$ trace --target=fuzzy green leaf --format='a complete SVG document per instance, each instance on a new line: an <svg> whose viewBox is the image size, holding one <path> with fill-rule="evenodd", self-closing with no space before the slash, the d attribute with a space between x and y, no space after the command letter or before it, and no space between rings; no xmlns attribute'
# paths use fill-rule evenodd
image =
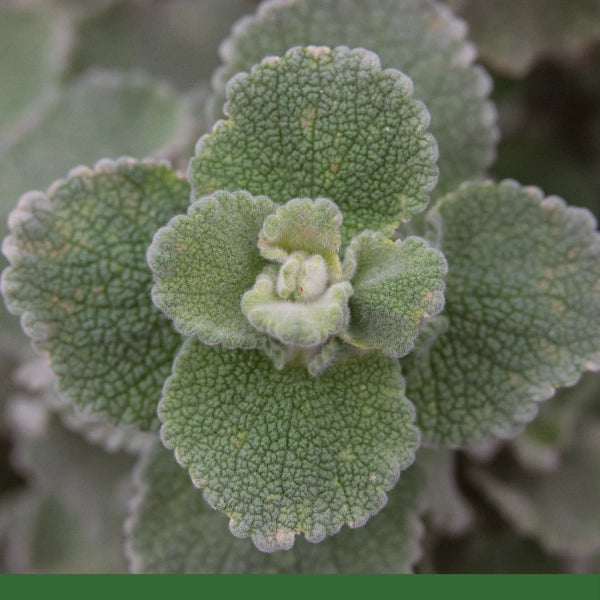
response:
<svg viewBox="0 0 600 600"><path fill-rule="evenodd" d="M251 287L267 261L261 257L257 245L259 233L266 217L275 211L276 205L266 196L254 197L243 190L234 193L219 191L192 204L186 215L178 215L157 232L148 251L148 261L154 273L155 283L151 293L155 304L172 319L177 330L186 336L195 335L208 344L220 343L229 348L258 346L264 338L249 323L240 307L241 296Z"/></svg>
<svg viewBox="0 0 600 600"><path fill-rule="evenodd" d="M260 234L258 243L262 256L271 261L283 263L287 260L290 253L301 252L323 257L332 271L332 275L339 276L339 260L337 254L341 244L340 228L342 221L342 215L336 205L328 199L318 198L313 201L309 199L292 199L266 219Z"/></svg>
<svg viewBox="0 0 600 600"><path fill-rule="evenodd" d="M408 395L417 407L418 420L425 438L431 443L452 444L477 443L493 436L508 437L536 415L537 402L552 396L554 388L574 383L585 369L596 369L600 363L600 242L594 217L584 209L568 208L560 198L542 196L539 190L507 181L500 184L467 184L440 202L431 215L450 269L446 283L446 317L449 327L433 341L404 359Z"/></svg>
<svg viewBox="0 0 600 600"><path fill-rule="evenodd" d="M226 82L237 73L248 70L266 56L281 55L294 46L316 45L361 47L374 52L379 56L383 67L399 69L408 75L414 83L415 96L425 103L432 117L430 130L438 142L440 175L436 194L452 191L463 181L480 176L493 159L497 136L495 111L488 99L492 81L481 68L473 66L475 51L472 45L465 41L466 27L445 5L429 0L271 0L262 3L256 16L243 18L234 28L231 37L222 44L220 52L224 63L214 79L215 94L213 120L220 117L225 98Z"/></svg>
<svg viewBox="0 0 600 600"><path fill-rule="evenodd" d="M153 305L150 296L152 274L146 263L146 250L156 229L173 215L183 211L189 200L189 186L166 165L123 159L117 162L102 161L92 170L83 167L73 170L67 179L56 182L46 193L32 192L24 195L10 218L11 235L5 241L3 249L12 266L3 272L2 291L10 311L22 315L22 325L39 349L49 355L52 368L58 376L60 390L85 411L108 416L112 423L150 428L157 426L156 408L162 387L181 339L169 322Z"/></svg>
<svg viewBox="0 0 600 600"><path fill-rule="evenodd" d="M355 272L351 280L354 292L349 302L351 316L350 325L343 337L352 344L366 348L377 348L389 355L400 357L412 350L422 320L435 316L443 307L444 276L447 268L443 255L437 250L430 247L425 240L415 237L410 237L403 241L392 242L379 233L365 232L355 237L348 248L344 260L344 271L354 264Z"/></svg>
<svg viewBox="0 0 600 600"><path fill-rule="evenodd" d="M317 545L299 539L291 551L265 554L253 547L250 541L233 539L228 530L225 516L214 512L203 499L201 492L194 487L187 472L178 466L171 453L157 444L144 458L136 472L137 491L131 516L127 522L127 547L131 569L137 573L392 573L408 573L420 555L420 539L422 531L419 515L422 505L423 476L416 465L405 472L398 484L390 494L386 507L363 528L356 530L345 528L337 534Z"/></svg>
<svg viewBox="0 0 600 600"><path fill-rule="evenodd" d="M273 277L267 274L261 274L257 279L253 288L244 294L241 305L242 311L254 328L286 344L307 347L323 344L331 336L339 333L347 324L349 319L348 306L348 299L352 292L352 286L346 281L336 283L327 288L317 299L311 302L297 302L283 301L277 293L273 284Z"/></svg>
<svg viewBox="0 0 600 600"><path fill-rule="evenodd" d="M391 230L402 220L423 209L437 179L437 146L426 130L430 117L423 105L412 98L412 82L400 72L392 70L382 71L377 56L361 49L310 47L292 49L282 58L267 58L248 74L239 74L228 86L229 99L226 108L230 119L217 123L212 133L200 138L188 173L196 197L221 189L245 189L254 194L265 194L276 202L284 203L293 198L327 197L335 202L343 214L342 236L347 242L356 232L369 228Z"/></svg>
<svg viewBox="0 0 600 600"><path fill-rule="evenodd" d="M159 407L162 440L174 450L178 461L188 468L195 485L204 488L204 499L230 516L230 530L239 537L251 536L258 549L269 551L291 548L297 533L303 532L308 540L316 542L338 531L342 525L361 526L385 505L387 491L395 484L400 472L412 462L420 437L413 425L414 410L403 394L403 383L396 360L374 353L364 356L351 354L315 379L302 367L286 367L279 371L256 350L225 350L204 345L195 338L190 338L179 353Z"/></svg>

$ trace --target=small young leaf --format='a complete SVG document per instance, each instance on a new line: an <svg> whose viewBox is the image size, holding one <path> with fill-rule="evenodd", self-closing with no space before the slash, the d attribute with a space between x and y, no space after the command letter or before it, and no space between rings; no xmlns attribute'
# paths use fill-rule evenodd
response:
<svg viewBox="0 0 600 600"><path fill-rule="evenodd" d="M446 288L446 316L449 328L421 352L414 352L404 360L408 395L417 407L418 420L425 438L431 443L458 445L481 442L493 436L508 437L536 415L537 402L551 397L556 387L573 384L586 369L596 369L600 362L600 242L594 217L584 209L568 208L560 198L544 198L538 189L521 187L513 182L507 181L500 184L469 184L443 199L433 211L432 219L441 234L441 245L449 266Z"/></svg>
<svg viewBox="0 0 600 600"><path fill-rule="evenodd" d="M260 234L258 243L262 256L272 261L284 263L291 252L302 252L309 254L323 256L334 276L339 276L339 260L337 254L341 244L340 228L342 221L342 215L336 205L328 199L320 198L313 200L300 198L291 200L266 219Z"/></svg>
<svg viewBox="0 0 600 600"><path fill-rule="evenodd" d="M349 302L351 317L349 329L343 337L352 344L366 348L377 348L389 355L399 357L409 352L412 348L422 320L436 315L443 307L444 276L447 268L443 255L437 250L430 247L425 240L415 237L410 237L403 241L392 242L379 233L365 232L355 237L347 249L344 261L344 269L350 263L357 267L351 280L354 292Z"/></svg>
<svg viewBox="0 0 600 600"><path fill-rule="evenodd" d="M137 492L130 517L126 523L127 547L131 570L136 573L386 573L409 573L421 553L420 544L423 477L416 465L406 471L395 488L390 492L387 506L363 528L356 530L346 528L317 545L300 539L291 551L267 554L259 551L247 540L233 539L228 531L226 518L209 507L199 490L194 487L187 472L178 466L171 453L158 443L142 460L136 472Z"/></svg>
<svg viewBox="0 0 600 600"><path fill-rule="evenodd" d="M438 143L440 178L435 191L436 195L454 190L463 181L481 176L493 159L497 134L495 109L488 99L492 79L479 67L473 66L475 48L465 40L467 27L448 8L439 2L427 0L270 0L262 3L256 16L242 18L234 27L231 37L222 44L220 51L224 64L213 79L215 98L212 113L213 120L221 118L227 81L237 73L249 70L265 56L282 56L290 47L315 45L360 47L375 52L379 57L384 68L400 69L414 82L415 96L425 103L432 117L430 130Z"/></svg>
<svg viewBox="0 0 600 600"><path fill-rule="evenodd" d="M178 461L188 468L195 484L204 489L204 496L210 504L229 515L231 532L240 537L251 536L256 546L263 551L290 549L297 533L303 532L308 540L316 542L338 531L342 525L361 526L385 505L387 491L395 484L401 471L412 463L419 436L413 424L414 410L403 394L403 383L396 360L374 353L365 356L350 354L316 378L303 367L289 366L277 371L270 361L256 350L228 350L204 345L195 338L189 338L178 355L159 407L162 441L174 450Z"/></svg>
<svg viewBox="0 0 600 600"><path fill-rule="evenodd" d="M181 339L169 322L153 305L150 296L152 276L145 259L147 246L157 228L175 214L183 211L189 202L189 186L166 165L123 159L117 162L102 161L92 170L83 167L73 170L67 179L56 182L46 193L30 192L22 197L9 222L12 233L5 241L3 250L12 265L3 272L1 288L10 311L22 315L22 325L39 349L49 355L52 368L59 377L59 389L86 412L105 415L114 423L149 428L157 427L156 409L162 387Z"/></svg>
<svg viewBox="0 0 600 600"><path fill-rule="evenodd" d="M212 133L200 138L188 174L196 197L221 189L234 190L245 189L254 194L265 194L276 202L284 203L294 198L331 198L343 213L342 238L348 241L356 233L367 228L392 230L400 221L423 209L437 180L437 146L426 130L430 117L422 103L412 99L412 82L397 70L382 71L377 56L361 49L309 47L292 49L282 58L267 58L248 74L240 74L229 83L227 110L230 119L217 123Z"/></svg>
<svg viewBox="0 0 600 600"><path fill-rule="evenodd" d="M151 293L155 304L172 319L177 330L187 336L195 335L208 344L221 344L229 348L258 346L264 339L249 323L240 307L242 296L255 282L256 278L268 261L261 257L257 244L259 233L266 217L275 211L276 205L266 196L253 196L243 190L234 193L219 191L190 205L187 215L178 215L157 232L148 251L148 261L154 273L155 283Z"/></svg>
<svg viewBox="0 0 600 600"><path fill-rule="evenodd" d="M310 347L325 343L330 336L338 334L347 324L349 319L348 306L348 299L352 292L352 287L346 280L332 285L317 299L311 302L295 302L283 301L275 291L272 278L267 273L258 277L253 288L244 294L241 305L242 311L254 328L285 344L303 347Z"/></svg>

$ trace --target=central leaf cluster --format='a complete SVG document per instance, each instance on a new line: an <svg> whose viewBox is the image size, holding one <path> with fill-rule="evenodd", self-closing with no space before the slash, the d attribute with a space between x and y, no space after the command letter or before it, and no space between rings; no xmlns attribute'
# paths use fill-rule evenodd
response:
<svg viewBox="0 0 600 600"><path fill-rule="evenodd" d="M259 236L259 248L262 256L270 261L258 276L253 287L242 296L241 309L252 325L260 332L287 346L309 348L324 344L332 335L339 334L348 324L350 316L348 302L353 290L349 281L343 277L338 256L340 241L339 225L342 218L338 208L328 199L294 199L267 218Z"/></svg>
<svg viewBox="0 0 600 600"><path fill-rule="evenodd" d="M399 357L410 351L419 332L421 321L437 314L443 306L443 286L446 264L442 254L421 238L411 237L393 242L380 232L364 231L356 234L344 250L344 259L340 261L342 213L334 202L325 198L296 198L280 206L265 196L254 196L245 191L230 192L218 191L193 203L186 215L179 215L157 233L148 253L149 264L154 272L153 300L184 335L197 337L206 344L237 348L258 348L268 355L278 369L292 363L307 368L311 375L317 376L336 362L341 348L352 346L363 350L378 349L390 356Z"/></svg>

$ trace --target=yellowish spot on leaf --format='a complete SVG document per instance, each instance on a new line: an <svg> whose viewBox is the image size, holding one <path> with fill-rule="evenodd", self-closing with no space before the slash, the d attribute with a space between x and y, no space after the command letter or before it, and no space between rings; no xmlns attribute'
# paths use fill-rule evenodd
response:
<svg viewBox="0 0 600 600"><path fill-rule="evenodd" d="M300 124L304 134L309 134L312 130L312 128L316 118L316 109L314 105L310 104L303 109L300 118Z"/></svg>

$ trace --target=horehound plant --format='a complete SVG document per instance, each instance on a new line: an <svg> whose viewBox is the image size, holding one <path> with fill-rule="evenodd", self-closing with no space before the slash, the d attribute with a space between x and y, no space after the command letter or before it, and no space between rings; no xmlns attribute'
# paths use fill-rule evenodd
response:
<svg viewBox="0 0 600 600"><path fill-rule="evenodd" d="M128 550L134 571L214 570L227 559L233 570L333 570L346 547L363 553L363 566L410 570L418 556L425 466L420 468L420 446L456 448L514 436L536 415L538 404L600 365L600 239L591 213L512 181L485 180L497 137L488 76L474 62L462 25L443 6L431 1L278 0L264 3L257 15L241 21L223 48L224 66L216 73L208 114L225 114L197 144L186 176L160 160L121 158L74 169L45 192L25 193L12 213L3 250L11 264L2 275L2 294L36 347L47 356L63 400L118 427L161 434L137 469L139 492L127 524ZM206 509L209 505L228 515L230 531L264 551L244 560L249 545L232 546L219 557L224 521ZM391 529L398 535L379 543L381 532Z"/></svg>

